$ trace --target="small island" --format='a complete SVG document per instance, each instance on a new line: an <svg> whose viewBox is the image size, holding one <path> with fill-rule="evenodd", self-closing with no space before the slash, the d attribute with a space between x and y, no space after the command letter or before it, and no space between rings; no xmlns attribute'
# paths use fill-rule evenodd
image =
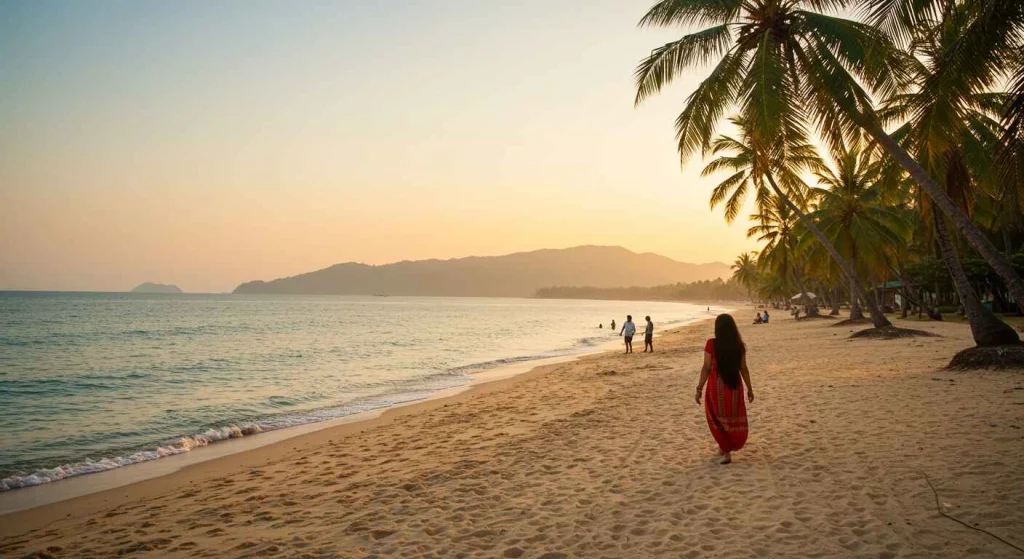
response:
<svg viewBox="0 0 1024 559"><path fill-rule="evenodd" d="M161 284L159 283L145 282L132 289L132 293L166 294L182 294L183 292L180 288L175 285Z"/></svg>

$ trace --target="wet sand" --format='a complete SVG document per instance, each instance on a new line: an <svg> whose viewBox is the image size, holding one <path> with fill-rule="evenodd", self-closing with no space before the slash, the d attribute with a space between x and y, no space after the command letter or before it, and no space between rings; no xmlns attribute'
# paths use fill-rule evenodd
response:
<svg viewBox="0 0 1024 559"><path fill-rule="evenodd" d="M656 339L656 354L603 354L543 367L522 375L485 384L456 396L392 410L375 419L331 428L196 465L159 478L0 517L0 556L108 557L118 555L188 557L544 557L1018 557L1020 551L938 514L928 475L945 512L1024 547L1024 371L962 373L940 370L955 352L972 344L963 324L912 323L943 337L893 340L848 340L850 330L823 320L793 322L779 314L770 325L743 325L757 400L749 407L751 436L730 466L719 466L702 411L692 400L709 321L690 326Z"/></svg>

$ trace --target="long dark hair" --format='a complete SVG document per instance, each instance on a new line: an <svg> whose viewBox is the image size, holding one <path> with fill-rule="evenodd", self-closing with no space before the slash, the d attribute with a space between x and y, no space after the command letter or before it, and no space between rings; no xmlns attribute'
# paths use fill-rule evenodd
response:
<svg viewBox="0 0 1024 559"><path fill-rule="evenodd" d="M724 383L730 388L735 390L739 387L740 379L740 367L743 355L745 351L745 346L740 335L735 321L730 314L720 314L715 320L715 357L717 364L717 373Z"/></svg>

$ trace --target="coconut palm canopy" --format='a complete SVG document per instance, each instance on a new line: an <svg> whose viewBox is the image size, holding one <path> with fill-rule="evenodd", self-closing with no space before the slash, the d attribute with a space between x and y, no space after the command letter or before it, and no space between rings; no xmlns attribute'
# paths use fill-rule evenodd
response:
<svg viewBox="0 0 1024 559"><path fill-rule="evenodd" d="M810 287L835 309L847 302L854 318L863 304L877 329L891 328L883 310L896 304L881 290L863 288L899 278L903 316L911 305L933 317L951 306L966 311L979 346L1018 342L1018 337L979 302L988 298L999 311L1014 312L1024 308L1024 252L1024 88L1024 1L1002 0L662 0L648 10L639 25L682 28L682 37L657 47L636 66L636 104L662 91L685 71L706 67L710 73L688 94L674 125L679 158L708 157L703 175L718 179L709 202L731 223L752 200L755 226L748 233L764 245L756 257L744 255L733 268L751 292L781 304L796 297L810 303ZM908 280L919 261L941 260L952 281L927 283ZM962 265L965 257L981 264L989 283L972 280L978 269ZM747 270L753 260L761 274Z"/></svg>

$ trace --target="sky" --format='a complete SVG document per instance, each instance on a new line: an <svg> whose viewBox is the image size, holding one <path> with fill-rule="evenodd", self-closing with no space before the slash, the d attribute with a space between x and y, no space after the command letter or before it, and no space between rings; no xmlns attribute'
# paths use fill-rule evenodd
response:
<svg viewBox="0 0 1024 559"><path fill-rule="evenodd" d="M125 291L144 281L173 283L190 292L227 292L243 281L289 276L348 261L382 264L395 261L485 255L590 244L622 246L690 262L729 261L754 246L743 218L730 226L707 205L714 178L700 178L700 156L681 164L675 149L673 121L702 75L700 70L635 109L632 70L651 49L683 34L681 29L639 29L636 24L651 2L546 0L507 2L449 0L376 2L144 1L0 1L0 289Z"/></svg>

